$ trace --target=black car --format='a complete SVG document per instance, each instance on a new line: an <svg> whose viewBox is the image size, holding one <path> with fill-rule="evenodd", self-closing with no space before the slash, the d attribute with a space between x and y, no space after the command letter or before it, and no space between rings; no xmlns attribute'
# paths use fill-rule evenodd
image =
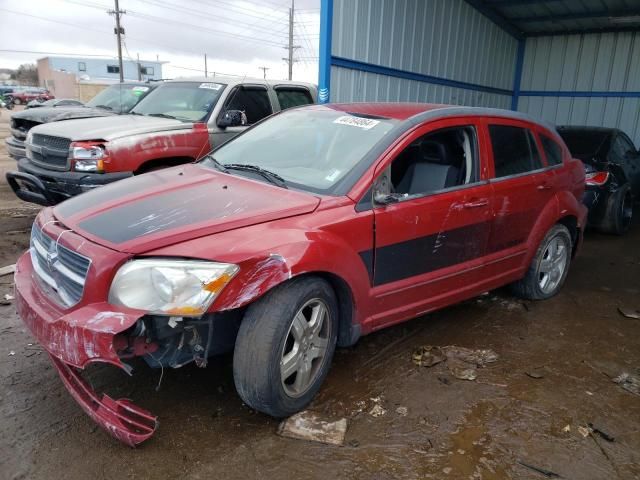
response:
<svg viewBox="0 0 640 480"><path fill-rule="evenodd" d="M573 156L584 162L586 175L586 188L584 203L589 209L589 225L604 232L621 235L627 232L630 226L633 213L633 203L640 195L640 154L628 136L619 129L598 127L578 126L562 126L557 129Z"/></svg>
<svg viewBox="0 0 640 480"><path fill-rule="evenodd" d="M102 91L84 105L54 106L44 106L28 109L12 114L10 127L12 136L5 140L7 150L10 156L16 159L24 158L26 155L24 142L30 129L40 124L63 120L98 117L126 114L143 98L159 84L157 83L128 82L126 83L112 85Z"/></svg>
<svg viewBox="0 0 640 480"><path fill-rule="evenodd" d="M25 109L35 108L52 107L56 108L61 107L73 107L84 106L84 103L78 100L72 99L64 98L62 99L55 99L45 100L35 99L27 103Z"/></svg>

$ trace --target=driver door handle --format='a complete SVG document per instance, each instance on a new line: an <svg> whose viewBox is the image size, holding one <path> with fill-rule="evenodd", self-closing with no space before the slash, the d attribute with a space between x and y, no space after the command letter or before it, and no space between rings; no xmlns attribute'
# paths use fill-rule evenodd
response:
<svg viewBox="0 0 640 480"><path fill-rule="evenodd" d="M463 207L466 208L477 208L485 206L487 206L489 203L488 199L484 198L482 199L476 199L463 203Z"/></svg>
<svg viewBox="0 0 640 480"><path fill-rule="evenodd" d="M537 190L541 191L548 190L552 188L549 184L545 182L545 183L540 184L537 186Z"/></svg>

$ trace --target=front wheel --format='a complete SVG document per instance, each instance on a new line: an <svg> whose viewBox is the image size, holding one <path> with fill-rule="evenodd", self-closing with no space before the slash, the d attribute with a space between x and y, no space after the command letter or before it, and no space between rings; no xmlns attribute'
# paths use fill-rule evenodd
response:
<svg viewBox="0 0 640 480"><path fill-rule="evenodd" d="M16 105L20 105L22 103L20 99L19 98L15 98L14 97L13 102Z"/></svg>
<svg viewBox="0 0 640 480"><path fill-rule="evenodd" d="M233 362L233 371L236 388L243 401L252 408L275 417L285 417L304 409L317 393L329 370L336 344L338 325L338 310L336 296L330 285L322 279L313 277L302 277L279 286L249 306L242 321L236 341Z"/></svg>
<svg viewBox="0 0 640 480"><path fill-rule="evenodd" d="M566 226L557 223L546 235L538 248L529 268L524 278L512 284L511 289L516 296L531 300L540 300L549 298L557 294L564 282L568 273L572 251L572 242L570 233Z"/></svg>

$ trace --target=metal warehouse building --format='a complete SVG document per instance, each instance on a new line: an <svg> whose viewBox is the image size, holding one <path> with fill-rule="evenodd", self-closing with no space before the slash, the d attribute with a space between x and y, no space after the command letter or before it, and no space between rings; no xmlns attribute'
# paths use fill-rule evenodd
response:
<svg viewBox="0 0 640 480"><path fill-rule="evenodd" d="M590 125L622 128L640 145L640 0L322 0L321 14L320 61L319 85L321 101L411 101L498 107L522 111L558 124Z"/></svg>

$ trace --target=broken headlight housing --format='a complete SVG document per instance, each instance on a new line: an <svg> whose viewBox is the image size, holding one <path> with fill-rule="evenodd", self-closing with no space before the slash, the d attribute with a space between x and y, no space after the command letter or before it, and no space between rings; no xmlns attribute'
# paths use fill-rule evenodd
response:
<svg viewBox="0 0 640 480"><path fill-rule="evenodd" d="M239 270L238 265L195 260L146 259L128 261L118 271L111 285L109 293L109 303L147 311L152 314L162 315L198 317L204 314L221 291Z"/></svg>

